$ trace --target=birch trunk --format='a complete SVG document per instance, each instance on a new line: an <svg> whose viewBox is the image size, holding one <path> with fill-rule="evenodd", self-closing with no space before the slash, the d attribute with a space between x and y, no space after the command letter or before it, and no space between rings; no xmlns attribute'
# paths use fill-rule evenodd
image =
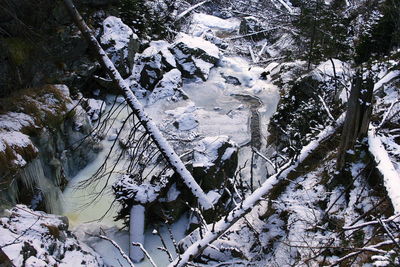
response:
<svg viewBox="0 0 400 267"><path fill-rule="evenodd" d="M91 46L97 57L99 62L123 95L127 103L133 111L146 131L152 139L159 150L169 164L180 177L196 198L202 207L207 210L213 208L213 204L209 200L203 191L194 179L190 172L186 168L183 162L163 136L158 128L144 110L140 102L136 98L113 64L92 33L91 29L86 24L75 7L71 0L64 0L64 3L70 15L86 40Z"/></svg>

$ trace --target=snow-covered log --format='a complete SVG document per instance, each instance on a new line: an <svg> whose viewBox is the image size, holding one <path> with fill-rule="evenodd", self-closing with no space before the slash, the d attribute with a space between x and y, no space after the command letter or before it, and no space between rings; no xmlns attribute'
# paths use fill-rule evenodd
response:
<svg viewBox="0 0 400 267"><path fill-rule="evenodd" d="M131 260L134 262L141 262L144 258L144 254L140 247L134 245L131 243L137 243L144 244L144 231L145 211L145 207L141 205L132 205L130 212L130 252L129 252Z"/></svg>
<svg viewBox="0 0 400 267"><path fill-rule="evenodd" d="M80 30L83 36L92 47L96 54L100 63L113 81L116 86L118 87L125 98L127 103L137 117L164 157L176 173L177 172L199 202L202 207L207 210L213 208L213 204L208 199L203 191L194 179L190 172L186 168L183 162L163 136L157 126L144 110L141 104L134 95L127 84L123 79L94 36L92 32L78 12L71 0L64 0L64 2L70 15Z"/></svg>
<svg viewBox="0 0 400 267"><path fill-rule="evenodd" d="M342 114L337 120L334 126L329 126L319 134L316 139L312 141L302 149L296 161L294 162L289 162L284 165L279 172L269 177L262 185L262 186L255 191L242 202L237 205L231 212L216 223L212 230L205 233L202 239L199 240L194 243L182 254L177 257L169 266L170 267L186 266L188 262L194 259L201 254L206 247L216 240L222 235L240 219L252 210L255 206L264 196L268 194L273 187L280 181L284 179L302 163L311 153L317 149L322 142L332 136L336 131L344 122L345 114Z"/></svg>
<svg viewBox="0 0 400 267"><path fill-rule="evenodd" d="M205 0L207 1L203 1L190 7L178 15L177 16L175 20L177 21L179 20L195 9L210 1L211 0Z"/></svg>
<svg viewBox="0 0 400 267"><path fill-rule="evenodd" d="M386 150L382 143L381 139L376 133L376 129L371 125L368 132L368 139L369 149L370 153L374 156L375 161L377 165L377 168L383 176L383 182L394 209L395 214L400 214L400 177L398 173L394 167Z"/></svg>

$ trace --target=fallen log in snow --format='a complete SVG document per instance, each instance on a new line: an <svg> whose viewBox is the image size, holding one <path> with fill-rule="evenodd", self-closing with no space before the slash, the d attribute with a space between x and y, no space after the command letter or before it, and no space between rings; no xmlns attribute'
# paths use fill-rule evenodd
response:
<svg viewBox="0 0 400 267"><path fill-rule="evenodd" d="M269 193L272 188L280 181L285 178L293 171L313 152L318 148L321 143L331 137L344 122L345 114L342 114L336 121L335 126L329 126L318 135L316 139L312 141L302 149L296 161L286 163L281 169L281 171L269 177L262 185L262 186L255 191L245 199L223 218L215 223L214 227L203 235L203 238L194 243L182 254L177 257L169 266L170 267L186 266L188 262L194 259L202 253L205 248L221 236L240 219L251 211L262 198Z"/></svg>
<svg viewBox="0 0 400 267"><path fill-rule="evenodd" d="M100 63L123 95L127 103L133 111L136 116L159 150L174 171L179 174L183 181L197 199L202 207L207 210L213 208L213 204L209 200L201 188L197 183L180 158L168 142L163 136L157 126L144 110L142 105L137 99L129 87L106 54L79 13L71 0L64 0L65 5L72 18L86 40L92 47Z"/></svg>
<svg viewBox="0 0 400 267"><path fill-rule="evenodd" d="M176 21L180 20L182 18L195 9L210 1L211 0L208 0L201 2L192 6L178 15L177 16L175 20Z"/></svg>
<svg viewBox="0 0 400 267"><path fill-rule="evenodd" d="M376 133L376 128L370 125L368 133L368 139L369 149L370 153L374 156L375 161L377 165L377 169L379 170L383 177L383 182L394 209L394 213L396 214L400 213L400 178L399 174L394 167L386 150L382 143L381 139Z"/></svg>

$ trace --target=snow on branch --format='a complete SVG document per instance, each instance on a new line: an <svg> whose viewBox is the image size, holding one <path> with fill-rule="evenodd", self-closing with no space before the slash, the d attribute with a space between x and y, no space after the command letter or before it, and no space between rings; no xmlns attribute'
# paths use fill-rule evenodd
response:
<svg viewBox="0 0 400 267"><path fill-rule="evenodd" d="M213 205L209 200L201 188L197 183L180 158L162 134L152 119L146 112L129 87L106 54L81 16L72 2L72 0L63 0L71 16L87 41L91 45L97 56L100 63L123 95L127 103L132 109L134 113L161 153L170 165L188 187L204 209L212 209Z"/></svg>
<svg viewBox="0 0 400 267"><path fill-rule="evenodd" d="M361 228L366 227L371 225L375 225L379 224L383 222L384 223L395 221L398 221L400 214L396 214L386 219L380 220L376 220L363 223L362 223L355 225L349 226L345 226L344 225L343 230L347 231L348 230L352 230Z"/></svg>
<svg viewBox="0 0 400 267"><path fill-rule="evenodd" d="M154 261L151 257L149 253L147 252L142 244L137 242L132 242L133 247L134 246L138 246L146 256L150 262L153 267L157 267L157 266Z"/></svg>
<svg viewBox="0 0 400 267"><path fill-rule="evenodd" d="M394 209L394 213L396 214L400 213L400 177L398 173L394 167L386 150L382 143L381 139L376 133L376 128L372 126L369 127L368 135L369 151L374 157L378 169L383 176L383 182Z"/></svg>
<svg viewBox="0 0 400 267"><path fill-rule="evenodd" d="M97 237L104 240L108 241L118 250L121 255L131 267L135 267L135 266L130 259L122 249L115 241L111 239L106 236L102 235L90 235L96 237ZM86 234L88 234L87 232Z"/></svg>
<svg viewBox="0 0 400 267"><path fill-rule="evenodd" d="M292 7L290 7L288 3L284 0L278 0L282 5L289 13L289 14L293 15L294 13L294 11Z"/></svg>
<svg viewBox="0 0 400 267"><path fill-rule="evenodd" d="M177 16L175 20L176 21L180 20L182 18L193 10L197 8L210 1L211 0L207 0L205 1L204 1L192 6L178 15Z"/></svg>
<svg viewBox="0 0 400 267"><path fill-rule="evenodd" d="M322 142L332 136L336 131L344 122L345 114L343 113L337 120L335 126L329 126L319 134L317 135L316 139L312 141L302 149L296 161L286 163L281 169L281 171L271 176L263 183L261 187L256 190L235 207L235 208L220 220L216 222L211 231L207 231L201 239L195 242L182 254L177 257L168 267L177 267L186 266L188 262L194 259L202 253L204 249L221 236L240 219L252 210L265 195L269 193L272 188L280 181L284 179L304 161L311 153L317 149Z"/></svg>

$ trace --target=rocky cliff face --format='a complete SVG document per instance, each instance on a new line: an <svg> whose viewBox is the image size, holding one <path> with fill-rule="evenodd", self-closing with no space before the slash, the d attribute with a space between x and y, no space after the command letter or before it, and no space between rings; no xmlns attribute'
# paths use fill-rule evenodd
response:
<svg viewBox="0 0 400 267"><path fill-rule="evenodd" d="M56 213L59 211L58 202L59 193L66 184L69 178L73 176L90 161L94 158L95 154L100 148L95 140L90 135L92 127L88 116L81 106L76 104L70 97L68 88L64 85L54 85L24 92L23 96L4 99L2 101L3 107L8 110L1 110L0 121L0 159L1 189L0 194L1 206L7 206L17 203L24 203L36 208Z"/></svg>

